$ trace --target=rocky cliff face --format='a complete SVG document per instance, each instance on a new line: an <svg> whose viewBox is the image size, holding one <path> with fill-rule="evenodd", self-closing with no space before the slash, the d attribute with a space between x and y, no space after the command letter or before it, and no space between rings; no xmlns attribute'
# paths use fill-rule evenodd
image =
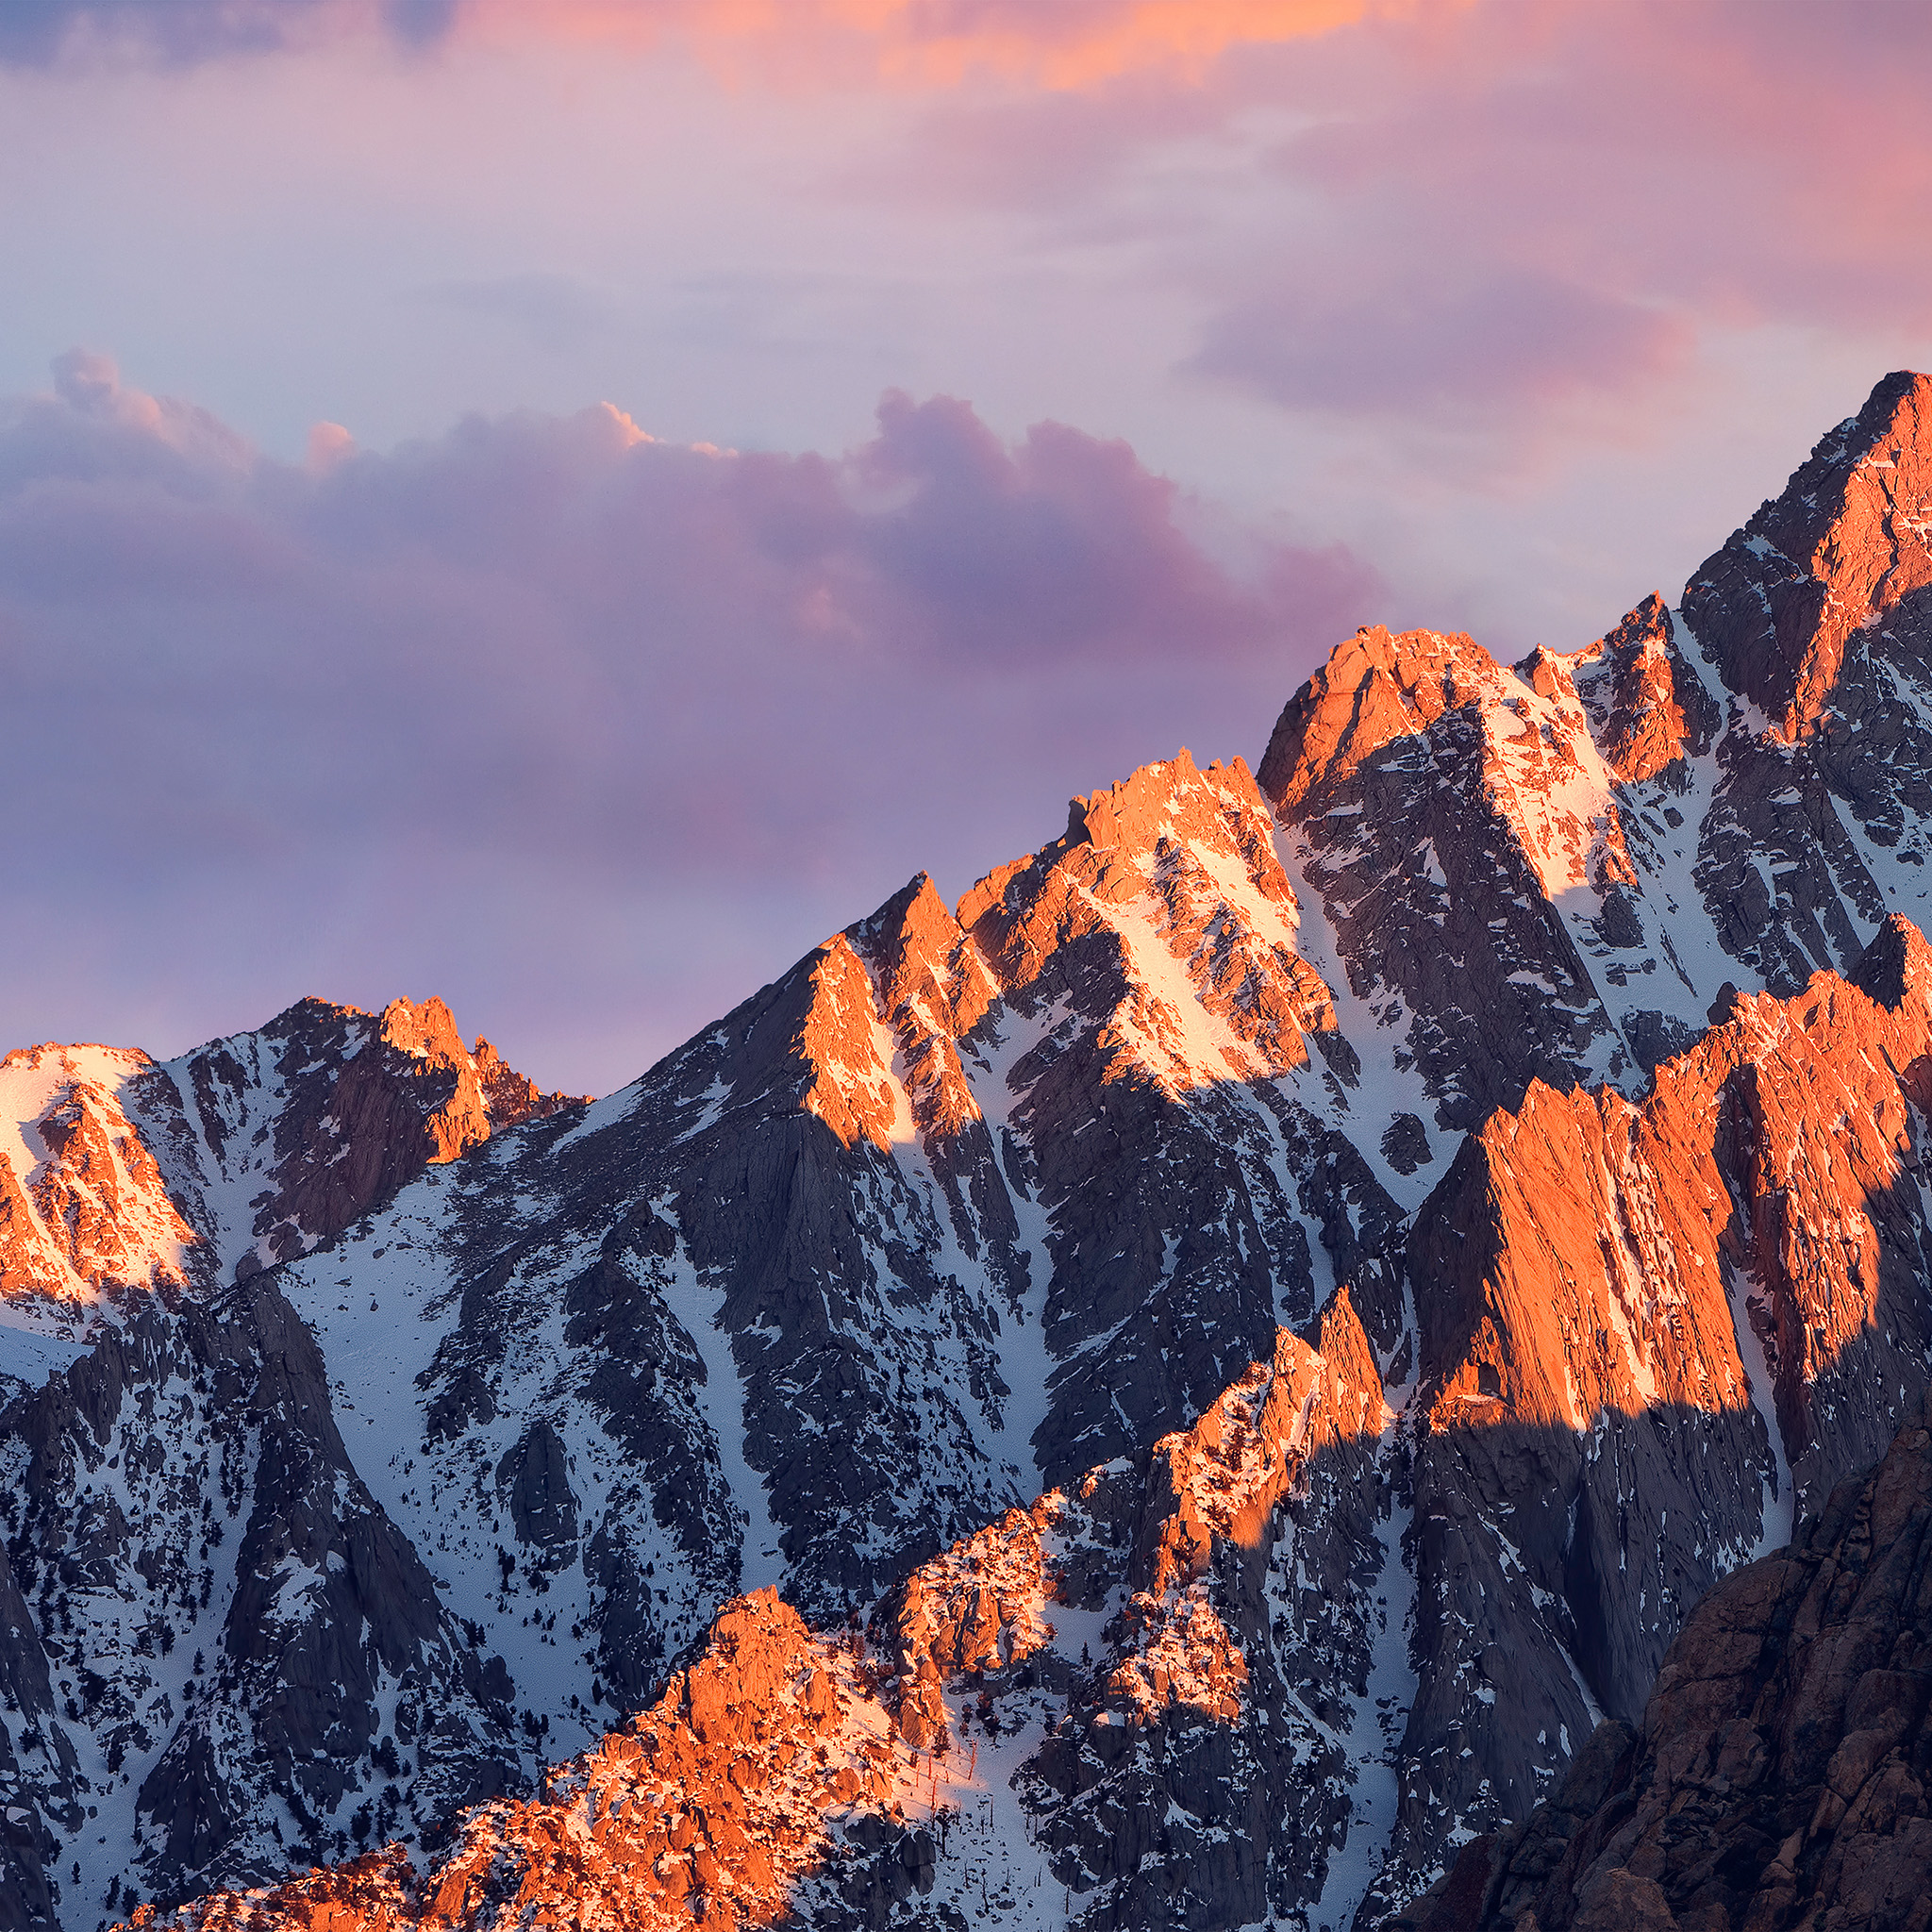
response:
<svg viewBox="0 0 1932 1932"><path fill-rule="evenodd" d="M1719 1585L1692 1615L1670 1651L1636 1727L1607 1722L1553 1799L1517 1825L1469 1845L1447 1881L1397 1922L1417 1931L1671 1932L1677 1926L1730 1927L1828 1924L1851 1932L1907 1932L1927 1923L1932 1829L1925 1782L1932 1744L1925 1728L1927 1683L1932 1680L1932 1592L1926 1558L1932 1527L1932 1434L1917 1424L1904 1430L1874 1471L1840 1485L1785 1549Z"/></svg>
<svg viewBox="0 0 1932 1932"><path fill-rule="evenodd" d="M1524 1816L1603 1712L1634 1723L1680 1618L1721 1576L1784 1539L1798 1509L1873 1459L1924 1398L1932 1354L1923 1086L1932 1069L1932 956L1916 929L1893 920L1849 981L1823 973L1794 1000L1745 999L1693 1049L1660 1067L1645 1099L1533 1087L1520 1110L1496 1113L1471 1138L1414 1224L1408 1260L1422 1315L1422 1380L1415 1398L1419 1691L1404 1740L1404 1812L1395 1843L1424 1846L1418 1865L1440 1857L1445 1810L1473 1831Z"/></svg>
<svg viewBox="0 0 1932 1932"><path fill-rule="evenodd" d="M921 879L579 1123L540 1122L405 1191L389 1208L283 1278L341 1378L342 1402L375 1429L377 1492L420 1544L448 1551L460 1613L491 1632L554 1740L592 1737L608 1704L634 1708L735 1590L774 1582L812 1615L844 1615L941 1549L1057 1481L1191 1422L1272 1340L1278 1319L1307 1322L1344 1277L1382 1349L1400 1345L1403 1303L1387 1250L1397 1213L1336 1122L1355 1074L1320 982L1293 950L1294 901L1273 848L1266 811L1243 768L1198 770L1185 757L1077 806L1066 838L974 890L958 915ZM556 1509L520 1519L511 1491L536 1457L556 1474ZM533 1607L562 1650L517 1665Z"/></svg>
<svg viewBox="0 0 1932 1932"><path fill-rule="evenodd" d="M509 1924L564 1910L586 1927L763 1923L784 1914L836 1927L908 1919L949 1926L995 1913L1031 1924L1140 1924L1152 1915L1230 1925L1306 1907L1326 1880L1321 1850L1342 1832L1360 1767L1342 1747L1373 1694L1374 1655L1392 1620L1363 1630L1337 1619L1326 1591L1347 1583L1348 1558L1384 1569L1390 1500L1378 1467L1389 1423L1371 1349L1344 1297L1324 1319L1320 1350L1281 1330L1269 1360L1253 1364L1192 1428L1040 1498L916 1569L860 1627L811 1630L769 1590L730 1605L653 1706L551 1777L545 1798L487 1807L425 1871L390 1856L273 1890L195 1901L169 1922L194 1928Z"/></svg>
<svg viewBox="0 0 1932 1932"><path fill-rule="evenodd" d="M487 1661L438 1601L433 1579L357 1476L332 1416L324 1367L311 1336L272 1287L254 1281L174 1313L150 1305L66 1371L0 1409L0 1474L8 1535L0 1579L5 1624L9 1821L18 1830L25 1898L31 1852L69 1924L92 1923L126 1896L176 1891L212 1873L256 1877L436 1822L520 1778L501 1660Z"/></svg>
<svg viewBox="0 0 1932 1932"><path fill-rule="evenodd" d="M1369 1066L1409 1087L1417 1118L1465 1130L1539 1078L1559 1087L1606 1079L1635 1094L1657 1061L1694 1039L1724 984L1790 995L1822 967L1848 970L1890 909L1924 920L1926 816L1932 800L1932 679L1926 654L1932 483L1927 377L1898 375L1881 382L1861 412L1827 436L1788 486L1698 571L1675 611L1652 596L1597 642L1569 654L1541 649L1509 672L1464 638L1365 631L1344 645L1282 712L1258 774L1288 838L1291 865L1318 894L1335 937L1334 973L1345 1024Z"/></svg>
<svg viewBox="0 0 1932 1932"><path fill-rule="evenodd" d="M1684 1617L1885 1445L1932 1382L1926 1159L1932 968L1916 927L1932 756L1921 761L1922 381L1893 378L1695 578L1676 610L1651 597L1593 642L1502 667L1465 638L1360 632L1289 703L1256 775L1180 755L1073 804L1064 834L946 904L922 876L613 1096L573 1108L462 1045L442 1009L304 1008L166 1069L93 1048L20 1055L0 1233L43 1328L14 1348L19 1466L61 1431L25 1406L82 1379L176 1402L178 1374L116 1364L192 1347L248 1361L160 1441L208 1462L235 1406L301 1438L269 1465L254 1422L225 1481L304 1563L297 1620L240 1570L189 1699L125 1641L167 1510L62 1599L25 1586L4 1757L20 1910L92 1925L111 1868L166 1905L225 1884L209 1924L521 1924L585 1896L612 1923L1032 1920L1111 1928L1373 1922L1559 1793L1574 1818L1601 1716L1632 1725ZM41 1579L99 1500L70 1473L8 1560ZM103 1740L143 1710L109 1809ZM175 1538L227 1589L185 1502Z"/></svg>

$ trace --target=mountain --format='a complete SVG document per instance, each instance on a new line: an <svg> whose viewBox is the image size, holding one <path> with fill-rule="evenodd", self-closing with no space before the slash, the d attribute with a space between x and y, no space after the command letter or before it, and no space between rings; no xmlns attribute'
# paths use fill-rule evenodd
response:
<svg viewBox="0 0 1932 1932"><path fill-rule="evenodd" d="M1257 1922L1293 1894L1256 1850L1274 1833L1318 1840L1347 1812L1347 1767L1330 1731L1344 1698L1306 1707L1307 1674L1341 1684L1352 1671L1362 1633L1326 1615L1318 1580L1265 1542L1267 1525L1291 1498L1321 1499L1324 1539L1346 1515L1379 1566L1372 1466L1385 1417L1372 1353L1344 1294L1324 1322L1319 1351L1288 1332L1190 1430L1162 1438L1148 1456L1102 1465L917 1568L860 1623L812 1629L769 1586L731 1604L652 1706L551 1775L541 1798L500 1801L471 1813L459 1838L420 1870L393 1851L274 1890L192 1907L182 1922L200 1927L456 1925L569 1918L585 1927L765 1922L790 1909L816 1924L856 1927L896 1916L955 1925L973 1916L1062 1924L1077 1887L1090 1924L1141 1924L1150 1915L1229 1925ZM1304 1643L1271 1659L1269 1625L1300 1620Z"/></svg>
<svg viewBox="0 0 1932 1932"><path fill-rule="evenodd" d="M1352 1043L1383 1042L1366 1060L1416 1090L1415 1114L1466 1131L1537 1078L1560 1087L1605 1080L1635 1093L1657 1060L1693 1039L1725 983L1790 996L1819 968L1848 970L1889 910L1924 920L1932 749L1931 378L1893 375L1693 576L1674 611L1652 595L1597 641L1569 655L1540 649L1510 672L1464 638L1359 632L1286 707L1258 770L1299 874L1320 899L1355 1010L1343 1008Z"/></svg>
<svg viewBox="0 0 1932 1932"><path fill-rule="evenodd" d="M307 1252L336 1234L429 1164L451 1160L509 1124L556 1114L572 1097L541 1093L481 1039L466 1051L445 1004L396 1001L377 1016L311 998L299 1002L259 1030L211 1042L176 1060L158 1064L139 1051L50 1044L9 1052L0 1063L0 1300L10 1326L59 1331L116 1289L199 1289Z"/></svg>
<svg viewBox="0 0 1932 1932"><path fill-rule="evenodd" d="M571 1106L463 1049L443 1009L303 1008L167 1067L90 1047L14 1055L4 1341L14 1379L0 1428L12 1514L0 1591L9 1924L81 1926L207 1892L183 1924L493 1924L580 1896L615 1924L794 1915L812 1925L1026 1917L1102 1928L1374 1924L1566 1790L1603 1719L1633 1727L1685 1617L1883 1452L1932 1387L1925 1149L1932 970L1920 930L1932 815L1926 378L1890 376L1668 607L1654 596L1583 648L1502 667L1465 637L1360 631L1287 703L1257 770L1178 756L1072 803L1065 832L947 904L923 875L614 1095Z"/></svg>
<svg viewBox="0 0 1932 1932"><path fill-rule="evenodd" d="M416 1807L437 1817L525 1776L501 1679L487 1670L416 1555L367 1492L334 1424L322 1356L266 1269L335 1235L400 1185L519 1120L549 1119L571 1103L540 1092L481 1041L468 1053L441 1000L368 1014L307 999L265 1025L163 1064L135 1051L48 1045L11 1053L0 1064L0 1448L7 1544L0 1561L0 1679L8 1688L0 1777L9 1803L6 1897L31 1901L46 1889L35 1869L54 1846L96 1891L279 1872L291 1844L315 1844L316 1811L341 1808L343 1743L381 1709L386 1725L420 1707Z"/></svg>

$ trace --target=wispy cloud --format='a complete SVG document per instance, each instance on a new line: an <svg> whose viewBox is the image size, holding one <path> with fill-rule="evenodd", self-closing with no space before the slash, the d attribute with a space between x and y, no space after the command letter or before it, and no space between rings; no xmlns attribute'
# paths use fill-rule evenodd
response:
<svg viewBox="0 0 1932 1932"><path fill-rule="evenodd" d="M796 81L808 74L869 72L892 85L945 86L986 72L1059 88L1078 88L1152 64L1194 74L1231 45L1297 39L1361 17L1369 0L1074 0L1047 8L1024 0L957 0L936 7L920 0L11 0L0 21L0 58L43 62L65 53L115 50L180 60L281 47L307 37L382 30L408 45L425 47L459 32L646 45L670 35Z"/></svg>

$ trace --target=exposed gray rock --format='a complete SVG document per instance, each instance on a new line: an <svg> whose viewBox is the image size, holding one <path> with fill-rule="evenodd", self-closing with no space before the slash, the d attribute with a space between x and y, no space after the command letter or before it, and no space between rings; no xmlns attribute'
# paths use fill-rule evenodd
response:
<svg viewBox="0 0 1932 1932"><path fill-rule="evenodd" d="M11 1746L81 1877L63 1887L62 1923L87 1923L140 1891L171 1899L209 1881L270 1875L294 1862L340 1856L361 1837L428 1831L520 1776L501 1663L491 1674L439 1603L434 1580L354 1474L334 1421L314 1340L263 1275L210 1305L142 1310L62 1374L0 1410L0 1463L14 1487L9 1581L0 1598Z"/></svg>

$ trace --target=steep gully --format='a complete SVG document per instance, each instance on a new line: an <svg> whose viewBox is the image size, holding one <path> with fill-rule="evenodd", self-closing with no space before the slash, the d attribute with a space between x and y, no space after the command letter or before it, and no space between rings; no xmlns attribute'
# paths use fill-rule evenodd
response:
<svg viewBox="0 0 1932 1932"><path fill-rule="evenodd" d="M1540 653L1514 674L1464 640L1367 632L1290 702L1258 773L1183 758L1075 804L1069 831L987 879L954 912L922 881L652 1071L587 1112L525 1098L535 1116L381 1201L385 1139L315 1111L328 1158L291 1171L321 1187L338 1166L377 1177L332 1224L201 1186L201 1211L246 1226L235 1261L176 1279L159 1220L146 1253L97 1278L164 1290L155 1321L285 1337L269 1295L315 1333L333 1398L287 1476L223 1491L265 1529L233 1571L194 1557L288 1641L267 1663L228 1614L217 1658L154 1704L154 1669L108 1644L141 1596L156 1537L201 1520L217 1348L246 1354L237 1382L275 1384L260 1341L188 1343L115 1370L119 1407L74 1387L100 1351L45 1384L75 1392L59 1429L23 1405L0 1418L23 1466L54 1469L8 1546L42 1580L18 1621L8 1844L76 1925L125 1901L124 1874L161 1896L258 1882L396 1833L429 1849L466 1801L590 1742L619 1710L661 1710L671 1674L741 1587L776 1583L821 1631L874 1606L877 1643L900 1641L877 1607L921 1567L968 1549L1042 1487L1076 1498L1091 1480L1112 1527L1091 1589L1054 1574L1088 1660L1038 1646L1034 1684L981 1679L1004 1862L1062 1885L1046 1917L1242 1924L1373 1913L1429 1883L1460 1843L1522 1815L1563 1775L1600 1707L1631 1718L1683 1609L1759 1547L1777 1542L1800 1501L1871 1460L1925 1384L1921 949L1887 903L1915 907L1923 879L1924 383L1896 377L1695 577L1678 612L1653 601L1574 656ZM1220 1683L1183 1720L1119 1726L1091 1709L1144 1636L1133 1552L1165 1520L1156 1444L1248 1386L1286 1324L1381 1391L1347 1445L1327 1446L1260 1515L1218 1545L1158 1629L1174 1683ZM133 1671L146 1699L142 1757L116 1775L75 1745ZM962 1909L966 1824L926 1862L898 1850L909 1902ZM893 1751L929 1750L949 1694L881 1680ZM51 1348L75 1293L35 1254L9 1297ZM42 1132L17 1161L10 1228L50 1227L38 1193L70 1170ZM162 1208L124 1141L191 1165L182 1136L106 1133L125 1199ZM130 1410L175 1488L122 1497ZM804 1916L838 1919L809 1848L787 1868ZM315 1657L368 1689L301 1712ZM226 1091L268 1124L281 1098L251 1085L247 1049ZM503 1822L491 1870L525 1869L525 1825ZM387 1655L367 1633L408 1597L417 1610ZM42 1695L33 1653L87 1670ZM516 1821L575 1828L501 1800L478 1820ZM290 1256L264 1286L221 1274ZM439 1907L476 1922L509 1893Z"/></svg>

